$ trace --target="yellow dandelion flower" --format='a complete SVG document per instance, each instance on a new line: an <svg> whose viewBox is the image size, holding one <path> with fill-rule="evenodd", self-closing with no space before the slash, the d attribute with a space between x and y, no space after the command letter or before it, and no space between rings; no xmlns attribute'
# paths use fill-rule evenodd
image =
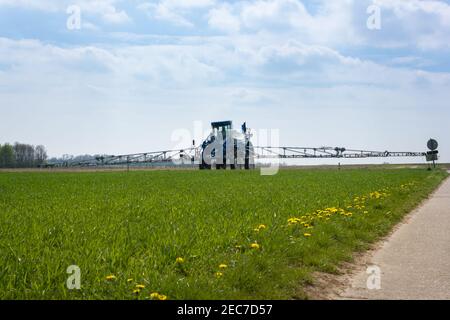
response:
<svg viewBox="0 0 450 320"><path fill-rule="evenodd" d="M313 235L309 233L304 233L304 236L306 237L310 237Z"/></svg>
<svg viewBox="0 0 450 320"><path fill-rule="evenodd" d="M142 290L140 289L145 289L145 285L139 284L137 286L136 284L136 289Z"/></svg>
<svg viewBox="0 0 450 320"><path fill-rule="evenodd" d="M134 289L133 292L133 294L139 294L141 290L137 289Z"/></svg>
<svg viewBox="0 0 450 320"><path fill-rule="evenodd" d="M258 225L254 230L254 231L258 232L262 230L267 228L266 225L262 224Z"/></svg>
<svg viewBox="0 0 450 320"><path fill-rule="evenodd" d="M219 269L226 269L228 266L225 264L220 264L219 267Z"/></svg>
<svg viewBox="0 0 450 320"><path fill-rule="evenodd" d="M253 249L259 249L260 247L260 245L256 243L253 243L249 246Z"/></svg>
<svg viewBox="0 0 450 320"><path fill-rule="evenodd" d="M158 295L158 299L162 301L165 300L167 300L167 296L165 295Z"/></svg>
<svg viewBox="0 0 450 320"><path fill-rule="evenodd" d="M177 258L176 259L176 263L181 264L185 262L184 258L180 257L179 257Z"/></svg>
<svg viewBox="0 0 450 320"><path fill-rule="evenodd" d="M217 278L221 278L223 275L223 273L221 272L216 272L215 275Z"/></svg>
<svg viewBox="0 0 450 320"><path fill-rule="evenodd" d="M154 292L150 294L150 298L152 299L156 299L159 298L159 293L155 292Z"/></svg>
<svg viewBox="0 0 450 320"><path fill-rule="evenodd" d="M112 275L108 275L107 277L106 275L106 280L111 281L115 280L118 278L116 276Z"/></svg>

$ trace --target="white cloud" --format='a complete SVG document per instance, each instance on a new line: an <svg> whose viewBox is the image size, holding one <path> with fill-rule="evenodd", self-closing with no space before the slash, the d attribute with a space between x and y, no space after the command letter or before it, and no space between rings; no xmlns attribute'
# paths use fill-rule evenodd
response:
<svg viewBox="0 0 450 320"><path fill-rule="evenodd" d="M146 12L147 16L151 19L161 20L170 22L178 26L191 27L194 25L188 20L181 15L176 13L169 7L164 4L166 3L144 3L140 5L137 8L145 12Z"/></svg>
<svg viewBox="0 0 450 320"><path fill-rule="evenodd" d="M33 9L47 11L55 11L59 10L60 6L57 1L51 0L0 0L0 6L15 7L19 7L29 9Z"/></svg>
<svg viewBox="0 0 450 320"><path fill-rule="evenodd" d="M436 15L439 19L441 23L450 26L450 5L442 1L429 0L423 1L425 0L375 0L375 4L387 9L393 10L396 15L400 18L405 17L412 13L420 13L431 14Z"/></svg>
<svg viewBox="0 0 450 320"><path fill-rule="evenodd" d="M296 0L253 0L255 1L235 2L218 7L211 8L209 12L209 25L217 30L235 32L240 29L245 32L258 33L262 31L285 35L287 34L298 39L312 43L318 43L330 45L336 44L349 43L353 44L361 42L353 24L352 9L353 1L319 1L318 10L314 14L308 11L302 1Z"/></svg>
<svg viewBox="0 0 450 320"><path fill-rule="evenodd" d="M367 30L366 23L369 16L366 10L368 6L373 4L373 0L351 0L329 1L322 0L314 1L315 10L305 5L308 1L294 0L253 0L231 2L211 7L208 14L210 27L223 32L235 32L239 30L246 33L258 33L262 31L280 35L288 35L307 43L341 47L352 46L364 46L385 48L414 47L424 50L432 50L450 48L450 5L442 1L404 0L379 0L374 2L381 7L382 29L378 31Z"/></svg>
<svg viewBox="0 0 450 320"><path fill-rule="evenodd" d="M152 1L136 0L137 7L145 12L151 19L165 21L180 27L203 28L205 20L214 32L253 34L264 32L291 37L306 43L342 48L360 46L386 48L396 48L405 47L418 48L425 51L445 49L450 50L450 6L446 1L432 0L348 0L331 1L325 0L257 0L235 1L197 0L158 0ZM63 12L69 4L80 5L85 14L100 18L104 22L110 24L121 24L131 21L132 17L123 8L131 5L121 0L0 0L0 6L12 6L31 9ZM366 8L375 2L381 9L382 18L381 31L371 31L366 28L367 15ZM99 21L90 21L97 25Z"/></svg>
<svg viewBox="0 0 450 320"><path fill-rule="evenodd" d="M284 24L291 25L297 22L306 22L311 19L311 18L304 6L300 1L292 0L258 0L256 1L243 3L240 16L243 22L247 27L254 28L259 28L266 24L271 25Z"/></svg>
<svg viewBox="0 0 450 320"><path fill-rule="evenodd" d="M215 29L227 32L235 33L240 30L240 22L238 18L232 14L230 10L230 6L224 5L218 8L211 9L208 14L208 22L209 26Z"/></svg>
<svg viewBox="0 0 450 320"><path fill-rule="evenodd" d="M443 1L425 0L376 0L376 4L380 6L383 15L382 26L384 35L389 39L395 39L404 46L410 46L417 47L423 50L427 50L450 49L450 5Z"/></svg>
<svg viewBox="0 0 450 320"><path fill-rule="evenodd" d="M100 30L98 26L94 24L89 22L83 21L82 24L82 29L94 31L98 31Z"/></svg>
<svg viewBox="0 0 450 320"><path fill-rule="evenodd" d="M0 6L4 6L17 7L26 9L65 13L66 10L69 5L76 5L80 7L82 14L96 15L101 17L104 22L115 24L122 24L131 21L131 19L125 11L117 9L116 4L121 0L62 0L64 1L56 0L0 0Z"/></svg>
<svg viewBox="0 0 450 320"><path fill-rule="evenodd" d="M361 126L361 135L350 141L355 145L377 147L363 129L372 125L373 134L389 135L388 125L395 122L395 130L402 128L410 132L410 124L404 119L430 113L442 134L449 130L442 125L448 108L450 74L383 66L374 62L345 55L326 46L305 44L297 40L287 40L263 34L243 36L238 35L208 38L194 37L174 40L169 44L109 47L89 46L66 47L46 44L36 40L13 40L0 38L0 100L2 105L15 107L2 110L2 116L14 123L14 119L20 119L26 128L34 128L33 124L47 123L48 119L59 119L31 136L46 142L52 153L105 152L136 152L170 147L170 129L185 125L185 121L201 118L207 120L239 117L255 126L258 122L262 127L283 127L283 139L290 138L298 145L298 128L287 134L288 127L295 127L300 119L305 119L302 139L309 138L310 124L316 121L324 126L320 142L308 139L308 143L344 143L350 145L344 134L353 139L350 128L356 129ZM28 142L25 131L9 126L0 128L5 139L22 139ZM340 131L333 121L345 121L349 118L357 121L346 123L348 130ZM422 132L414 131L416 141L433 134L422 128ZM383 122L384 115L402 114L386 119L381 127L373 117ZM65 140L49 138L60 136L63 131ZM28 121L21 115L34 114ZM29 112L38 107L39 112ZM411 140L409 132L406 142ZM96 132L94 141L91 133Z"/></svg>
<svg viewBox="0 0 450 320"><path fill-rule="evenodd" d="M215 4L217 2L214 0L164 0L159 3L164 3L165 6L175 9L178 8L192 9L197 8L202 8L209 7Z"/></svg>
<svg viewBox="0 0 450 320"><path fill-rule="evenodd" d="M397 66L409 66L417 68L422 68L429 67L434 65L436 64L432 60L416 56L401 56L390 59L387 63L390 65Z"/></svg>
<svg viewBox="0 0 450 320"><path fill-rule="evenodd" d="M86 13L91 14L100 15L104 22L115 24L124 24L132 20L124 10L118 10L116 7L117 0L75 0L73 4L79 5L82 11Z"/></svg>
<svg viewBox="0 0 450 320"><path fill-rule="evenodd" d="M188 20L185 16L193 10L204 9L213 6L216 2L213 0L162 0L155 2L145 2L138 5L137 8L143 11L147 14L149 18L158 20L167 21L178 26L187 27L193 27L195 24Z"/></svg>
<svg viewBox="0 0 450 320"><path fill-rule="evenodd" d="M129 16L123 11L109 10L111 11L105 12L103 13L102 17L104 20L105 21L110 23L119 24L129 22L130 20Z"/></svg>
<svg viewBox="0 0 450 320"><path fill-rule="evenodd" d="M208 87L219 85L250 83L255 87L266 87L282 85L288 87L301 85L312 86L338 86L342 85L383 87L394 90L409 88L421 88L425 85L440 87L450 86L450 75L446 73L427 72L419 69L415 70L381 65L374 62L343 55L337 51L327 47L318 45L309 45L294 40L286 41L281 39L268 43L266 37L249 43L240 37L207 40L194 39L189 42L170 44L131 46L123 46L115 48L105 48L94 46L67 48L44 44L34 40L15 41L6 39L0 40L0 64L15 71L1 81L9 86L17 79L16 86L23 87L31 79L40 79L40 73L46 74L50 82L54 74L54 84L59 81L60 75L64 75L69 86L80 84L72 77L80 77L90 73L88 82L92 85L101 87L110 86L114 92L125 90L117 86L144 88L149 85L153 87L175 88ZM52 73L48 70L59 70Z"/></svg>

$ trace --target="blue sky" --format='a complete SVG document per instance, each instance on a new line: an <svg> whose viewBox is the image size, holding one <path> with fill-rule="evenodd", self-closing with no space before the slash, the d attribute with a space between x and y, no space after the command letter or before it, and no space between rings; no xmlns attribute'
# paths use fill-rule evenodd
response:
<svg viewBox="0 0 450 320"><path fill-rule="evenodd" d="M450 58L450 5L448 1L405 0L336 0L257 0L239 1L193 0L120 1L116 0L0 0L0 143L17 141L46 145L50 155L97 153L120 154L171 148L178 144L170 138L175 131L184 128L192 131L194 121L203 121L205 131L210 121L230 119L238 124L245 121L254 129L280 129L280 145L313 146L342 146L361 149L402 151L424 151L426 141L432 136L441 142L441 159L450 163L450 148L445 144L450 134ZM66 25L69 5L77 5L81 11L81 29L69 30ZM380 30L367 29L367 7L375 4L381 13Z"/></svg>

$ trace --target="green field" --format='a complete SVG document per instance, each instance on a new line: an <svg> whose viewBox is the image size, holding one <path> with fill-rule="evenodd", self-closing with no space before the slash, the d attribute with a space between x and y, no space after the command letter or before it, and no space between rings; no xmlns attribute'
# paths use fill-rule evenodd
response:
<svg viewBox="0 0 450 320"><path fill-rule="evenodd" d="M0 299L165 299L278 299L307 298L303 290L312 280L313 271L336 272L339 263L351 260L353 252L367 249L369 244L383 236L409 211L430 193L446 177L446 172L408 169L390 170L282 170L276 177L260 176L258 171L155 171L53 173L26 172L0 173ZM81 290L66 289L67 267L75 264L81 268Z"/></svg>

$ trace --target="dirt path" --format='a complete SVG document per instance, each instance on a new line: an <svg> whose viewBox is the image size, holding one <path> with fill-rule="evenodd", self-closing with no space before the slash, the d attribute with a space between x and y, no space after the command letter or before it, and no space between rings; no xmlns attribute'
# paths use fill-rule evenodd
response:
<svg viewBox="0 0 450 320"><path fill-rule="evenodd" d="M410 215L406 223L402 225L377 249L364 258L353 273L340 281L343 286L334 292L335 296L330 296L326 298L343 299L450 299L450 177L440 187L423 205ZM375 265L375 273L369 274L367 268ZM368 289L368 278L369 285L373 289Z"/></svg>

